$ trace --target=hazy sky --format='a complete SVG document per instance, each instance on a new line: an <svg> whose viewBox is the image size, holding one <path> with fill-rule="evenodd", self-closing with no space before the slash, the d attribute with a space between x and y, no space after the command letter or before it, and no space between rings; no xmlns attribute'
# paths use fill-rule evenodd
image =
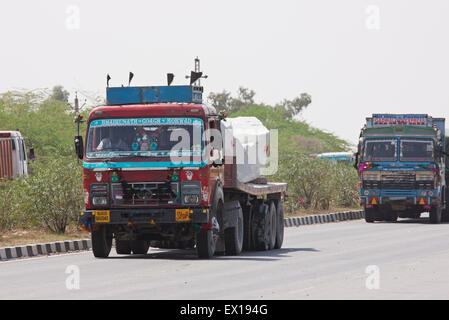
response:
<svg viewBox="0 0 449 320"><path fill-rule="evenodd" d="M193 67L193 58L200 56L202 68L209 78L202 82L206 92L227 90L235 94L240 85L255 90L257 102L274 103L297 96L303 91L312 95L312 103L302 115L307 122L355 143L366 116L375 113L428 113L434 116L449 117L449 0L360 0L192 1L146 1L16 0L0 2L0 91L20 88L35 89L61 84L70 91L93 92L104 96L107 72L112 76L111 86L126 84L129 70L135 73L134 85L165 84L167 71L175 73L175 84L187 84L185 77Z"/></svg>

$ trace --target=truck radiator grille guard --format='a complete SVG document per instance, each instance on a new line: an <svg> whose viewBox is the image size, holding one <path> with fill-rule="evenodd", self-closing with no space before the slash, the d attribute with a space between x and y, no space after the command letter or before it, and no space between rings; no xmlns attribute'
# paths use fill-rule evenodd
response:
<svg viewBox="0 0 449 320"><path fill-rule="evenodd" d="M413 173L402 173L394 172L396 173L392 173L382 174L381 188L384 189L389 189L410 190L415 189L416 182L415 181L415 174Z"/></svg>
<svg viewBox="0 0 449 320"><path fill-rule="evenodd" d="M120 183L112 184L111 189L111 199L112 206L153 206L174 204L178 203L179 187L179 183L151 182L142 183Z"/></svg>
<svg viewBox="0 0 449 320"><path fill-rule="evenodd" d="M368 189L373 189L396 190L404 190L427 189L434 189L434 181L416 181L415 173L393 172L395 173L383 173L380 181L367 180L363 181L363 188Z"/></svg>

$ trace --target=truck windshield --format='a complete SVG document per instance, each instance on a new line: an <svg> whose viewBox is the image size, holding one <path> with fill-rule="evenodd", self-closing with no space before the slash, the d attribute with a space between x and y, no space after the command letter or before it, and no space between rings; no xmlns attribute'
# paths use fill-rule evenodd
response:
<svg viewBox="0 0 449 320"><path fill-rule="evenodd" d="M381 161L379 162L395 161L397 157L396 149L397 147L397 140L368 140L365 147L364 160L367 161Z"/></svg>
<svg viewBox="0 0 449 320"><path fill-rule="evenodd" d="M203 143L202 138L204 125L202 120L197 118L128 118L126 119L107 119L95 120L90 123L87 137L86 154L86 158L109 158L132 157L202 157Z"/></svg>
<svg viewBox="0 0 449 320"><path fill-rule="evenodd" d="M403 161L418 162L416 161L428 162L433 160L433 142L428 140L401 140L400 147L401 148L400 153L400 160Z"/></svg>

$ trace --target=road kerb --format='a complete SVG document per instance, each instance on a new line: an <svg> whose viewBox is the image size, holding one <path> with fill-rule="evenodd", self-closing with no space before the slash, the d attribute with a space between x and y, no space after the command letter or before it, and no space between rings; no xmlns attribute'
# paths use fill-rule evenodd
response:
<svg viewBox="0 0 449 320"><path fill-rule="evenodd" d="M297 218L298 217L286 218L284 220L284 225L287 227L297 227L297 226L313 224L331 223L343 221L363 219L364 217L363 210L356 210L354 211L350 211L331 213L327 214L315 215L311 215L303 217Z"/></svg>
<svg viewBox="0 0 449 320"><path fill-rule="evenodd" d="M61 241L48 243L32 244L22 245L11 247L0 248L0 261L8 260L12 259L29 257L42 256L54 254L73 252L90 250L92 246L91 245L91 239L80 239L82 240L77 240Z"/></svg>

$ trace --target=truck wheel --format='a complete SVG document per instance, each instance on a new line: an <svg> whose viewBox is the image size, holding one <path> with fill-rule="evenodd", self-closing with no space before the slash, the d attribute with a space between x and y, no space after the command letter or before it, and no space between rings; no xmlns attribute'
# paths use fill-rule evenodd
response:
<svg viewBox="0 0 449 320"><path fill-rule="evenodd" d="M275 249L279 249L282 247L284 235L284 218L283 205L281 200L277 200L275 201L276 207L276 216L277 220L276 227L276 239L274 247Z"/></svg>
<svg viewBox="0 0 449 320"><path fill-rule="evenodd" d="M225 249L226 255L238 255L241 253L243 246L244 228L243 213L241 209L240 209L238 214L236 227L226 228L224 234L225 245Z"/></svg>
<svg viewBox="0 0 449 320"><path fill-rule="evenodd" d="M438 224L441 222L442 214L442 210L441 205L436 205L438 206L432 206L430 211L429 213L429 217L430 223L434 224Z"/></svg>
<svg viewBox="0 0 449 320"><path fill-rule="evenodd" d="M112 233L108 231L107 226L101 225L98 229L91 232L92 248L93 253L95 257L100 258L107 258L111 250L112 246Z"/></svg>
<svg viewBox="0 0 449 320"><path fill-rule="evenodd" d="M222 216L223 206L222 201L223 197L215 197L218 199L216 204L213 205L211 212L211 222L212 226L209 230L205 231L200 230L196 235L196 242L197 254L200 259L209 259L213 257L215 253L216 245L218 237L219 227L218 223L217 216ZM220 191L222 195L222 191Z"/></svg>
<svg viewBox="0 0 449 320"><path fill-rule="evenodd" d="M441 222L449 222L449 210L447 207L444 211L443 209L442 212Z"/></svg>
<svg viewBox="0 0 449 320"><path fill-rule="evenodd" d="M391 211L384 213L385 219L385 221L394 222L396 222L398 218L398 216L397 212Z"/></svg>
<svg viewBox="0 0 449 320"><path fill-rule="evenodd" d="M255 221L257 226L255 232L255 237L254 241L256 250L265 251L270 249L270 211L270 207L266 204L261 203L259 207L258 213L255 218L257 220Z"/></svg>
<svg viewBox="0 0 449 320"><path fill-rule="evenodd" d="M148 251L150 246L150 242L149 241L141 240L132 240L130 243L130 244L133 254L146 254Z"/></svg>
<svg viewBox="0 0 449 320"><path fill-rule="evenodd" d="M252 223L254 208L256 208L252 205L241 208L244 210L243 215L244 223L243 228L244 226L243 239L243 251L248 251L253 249L252 242Z"/></svg>
<svg viewBox="0 0 449 320"><path fill-rule="evenodd" d="M131 244L129 240L117 240L116 238L116 253L119 254L131 254Z"/></svg>
<svg viewBox="0 0 449 320"><path fill-rule="evenodd" d="M368 223L374 223L375 219L375 209L373 208L366 208L364 209L365 221Z"/></svg>
<svg viewBox="0 0 449 320"><path fill-rule="evenodd" d="M276 239L277 227L277 212L276 207L274 201L270 201L269 210L269 237L270 242L269 249L271 250L275 248Z"/></svg>

